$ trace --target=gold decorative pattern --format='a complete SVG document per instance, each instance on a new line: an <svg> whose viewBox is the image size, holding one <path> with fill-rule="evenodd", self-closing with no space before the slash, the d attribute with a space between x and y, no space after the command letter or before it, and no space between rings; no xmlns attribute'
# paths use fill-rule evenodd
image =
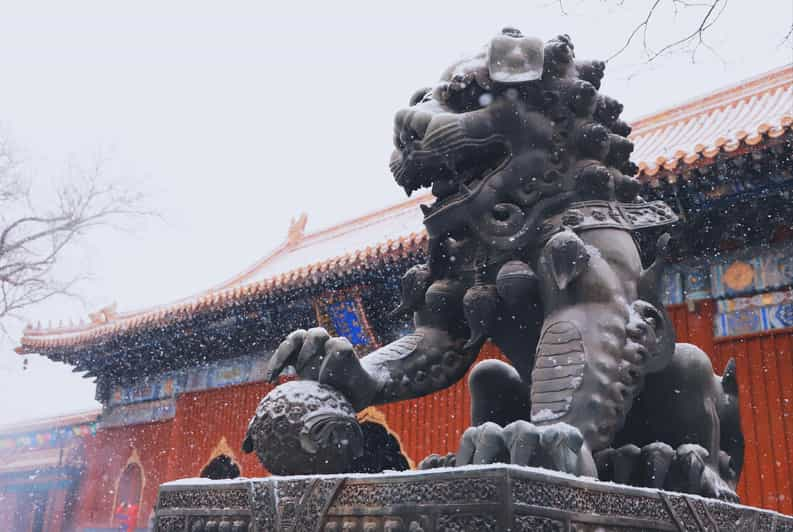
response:
<svg viewBox="0 0 793 532"><path fill-rule="evenodd" d="M754 268L748 263L740 261L736 261L724 271L723 278L723 282L731 289L737 291L743 290L752 284L755 274Z"/></svg>

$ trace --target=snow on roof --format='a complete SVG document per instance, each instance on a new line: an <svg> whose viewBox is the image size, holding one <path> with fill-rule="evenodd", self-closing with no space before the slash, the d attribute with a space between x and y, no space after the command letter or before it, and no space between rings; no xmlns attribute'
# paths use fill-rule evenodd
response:
<svg viewBox="0 0 793 532"><path fill-rule="evenodd" d="M762 141L764 136L779 137L790 128L793 118L793 67L785 66L665 110L639 119L632 123L633 130L631 137L635 147L632 159L639 165L640 175L653 176L663 168L673 170L680 161L690 164L698 160L711 158L721 151L732 152L743 144L754 145Z"/></svg>
<svg viewBox="0 0 793 532"><path fill-rule="evenodd" d="M241 274L221 285L221 289L277 277L292 271L312 266L319 267L332 259L355 254L356 252L367 253L367 249L390 245L401 240L412 236L420 238L424 230L422 216L418 207L419 203L432 203L432 195L423 194L395 205L302 237L291 243L287 242L276 251Z"/></svg>
<svg viewBox="0 0 793 532"><path fill-rule="evenodd" d="M424 194L395 205L308 235L290 228L290 236L284 243L242 273L217 286L193 296L172 303L133 312L117 313L114 304L90 315L92 322L54 328L26 327L20 346L15 349L20 354L36 352L40 350L76 345L144 326L156 324L249 297L256 297L275 290L292 288L308 282L315 276L329 272L344 273L364 264L370 265L390 257L404 257L416 251L426 241L419 204L433 201L431 194Z"/></svg>
<svg viewBox="0 0 793 532"><path fill-rule="evenodd" d="M311 281L328 272L345 273L362 264L371 264L390 256L405 256L416 251L427 240L418 203L433 201L429 193L314 233L304 235L305 215L293 222L285 242L242 273L215 287L179 301L135 312L117 313L114 307L109 307L91 315L91 322L85 325L52 328L28 327L16 352L22 353L81 344L102 337L192 314L207 308L215 308L243 298L254 297L278 289L288 289ZM743 146L755 145L768 138L780 137L793 126L793 66L786 66L704 96L634 121L631 138L635 145L633 157L640 167L640 178L649 179L663 169L672 170L681 163L690 164L710 160L722 151L732 152Z"/></svg>

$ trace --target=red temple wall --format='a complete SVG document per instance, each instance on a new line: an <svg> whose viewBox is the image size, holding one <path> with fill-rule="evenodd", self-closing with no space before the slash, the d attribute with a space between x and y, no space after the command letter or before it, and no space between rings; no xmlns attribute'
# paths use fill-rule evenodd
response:
<svg viewBox="0 0 793 532"><path fill-rule="evenodd" d="M712 357L717 368L723 367L729 358L735 357L737 366L742 424L746 445L744 469L741 480L741 498L746 504L774 509L789 514L793 514L793 491L791 481L793 470L793 331L789 330L744 337L737 340L716 342Z"/></svg>
<svg viewBox="0 0 793 532"><path fill-rule="evenodd" d="M86 440L85 454L87 465L81 484L77 505L75 522L78 530L85 527L108 528L114 524L114 508L119 480L123 471L129 463L138 463L143 474L143 481L138 516L138 527L145 528L155 503L159 484L172 479L167 476L168 464L170 457L171 421L160 422L123 427L103 429L97 432L96 436Z"/></svg>
<svg viewBox="0 0 793 532"><path fill-rule="evenodd" d="M742 427L746 444L744 466L738 491L743 503L776 510L788 514L793 514L793 407L793 329L784 329L737 337L714 338L713 327L714 304L711 300L698 303L694 312L688 312L684 306L675 306L671 310L679 341L687 341L698 345L710 354L715 370L721 374L730 357L736 359Z"/></svg>
<svg viewBox="0 0 793 532"><path fill-rule="evenodd" d="M218 453L213 453L224 437L235 462L239 465L242 476L262 476L268 474L254 454L244 454L241 449L248 423L262 397L274 387L270 384L261 382L182 394L177 399L176 417L174 418L172 448L174 452L169 471L169 478L198 477L203 468Z"/></svg>
<svg viewBox="0 0 793 532"><path fill-rule="evenodd" d="M88 465L80 496L77 521L80 526L110 526L115 485L134 448L139 455L145 478L138 526L145 526L156 500L157 485L168 480L199 476L202 469L218 452L231 453L243 476L253 477L267 474L254 455L242 454L241 446L247 424L259 401L272 388L268 383L255 383L182 394L177 398L176 415L171 421L98 431L86 450ZM739 493L745 503L793 514L793 489L790 476L793 468L793 330L786 330L745 337L714 339L713 324L714 304L704 300L691 312L683 305L670 308L670 314L675 324L679 341L688 341L699 345L712 354L715 369L720 373L731 356L737 363L742 421L746 442L746 456ZM428 397L377 407L387 427L399 440L405 454L414 465L429 453L455 452L461 434L469 424L470 407L466 378L455 385ZM496 347L488 344L479 358L503 357Z"/></svg>

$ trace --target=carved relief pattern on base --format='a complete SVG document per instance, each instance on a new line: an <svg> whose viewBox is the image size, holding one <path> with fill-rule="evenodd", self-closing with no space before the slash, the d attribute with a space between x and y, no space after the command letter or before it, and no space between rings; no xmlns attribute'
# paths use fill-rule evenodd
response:
<svg viewBox="0 0 793 532"><path fill-rule="evenodd" d="M561 521L545 517L530 515L516 515L513 524L513 532L563 532L566 530L565 523Z"/></svg>
<svg viewBox="0 0 793 532"><path fill-rule="evenodd" d="M160 492L158 504L159 508L222 508L245 509L249 508L249 493L247 488L203 490L205 489L177 490L164 490Z"/></svg>
<svg viewBox="0 0 793 532"><path fill-rule="evenodd" d="M594 481L551 475L543 470L502 465L430 471L421 474L395 473L354 476L318 476L294 478L274 477L241 481L237 484L211 483L171 485L161 489L155 530L159 532L206 532L223 530L230 532L353 532L523 531L630 532L641 530L696 532L717 530L728 532L793 531L793 517L716 500L708 500L684 494L629 488Z"/></svg>
<svg viewBox="0 0 793 532"><path fill-rule="evenodd" d="M457 503L470 503L494 501L498 494L498 487L496 481L492 479L458 479L460 480L440 481L430 480L423 482L381 482L376 483L351 481L345 485L333 503L333 507L359 505L367 505L371 506L393 504L396 500L403 504L426 504L434 502Z"/></svg>
<svg viewBox="0 0 793 532"><path fill-rule="evenodd" d="M258 530L274 530L276 521L276 512L273 492L274 488L274 483L266 482L253 482L252 491L252 511Z"/></svg>
<svg viewBox="0 0 793 532"><path fill-rule="evenodd" d="M438 517L438 530L453 532L465 532L474 530L484 532L498 531L498 522L497 518L491 515L454 515L444 514Z"/></svg>

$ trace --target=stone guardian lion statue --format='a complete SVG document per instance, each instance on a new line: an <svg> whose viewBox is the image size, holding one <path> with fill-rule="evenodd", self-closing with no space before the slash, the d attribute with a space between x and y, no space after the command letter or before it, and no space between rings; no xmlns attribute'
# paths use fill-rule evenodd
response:
<svg viewBox="0 0 793 532"><path fill-rule="evenodd" d="M643 268L635 232L657 231L678 221L675 214L664 202L646 202L640 197L628 125L619 118L623 105L599 92L605 64L598 61L577 61L571 39L565 34L545 42L508 27L476 53L448 67L435 86L417 91L394 119L394 150L390 164L395 180L408 193L430 186L436 202L422 207L429 240L428 261L409 270L403 279L401 312L413 312L416 331L359 359L347 338L333 338L322 328L294 331L283 341L269 363L269 377L275 380L286 366L294 366L302 379L317 381L341 392L356 409L423 396L452 385L465 376L487 339L494 341L512 364L487 359L472 369L469 380L472 403L471 427L463 434L457 455L427 457L421 467L501 462L543 467L573 474L733 500L743 457L734 363L729 364L723 377L716 376L707 355L695 346L675 343L675 332L661 302L660 276L671 249L667 233L658 238L653 265Z"/></svg>

